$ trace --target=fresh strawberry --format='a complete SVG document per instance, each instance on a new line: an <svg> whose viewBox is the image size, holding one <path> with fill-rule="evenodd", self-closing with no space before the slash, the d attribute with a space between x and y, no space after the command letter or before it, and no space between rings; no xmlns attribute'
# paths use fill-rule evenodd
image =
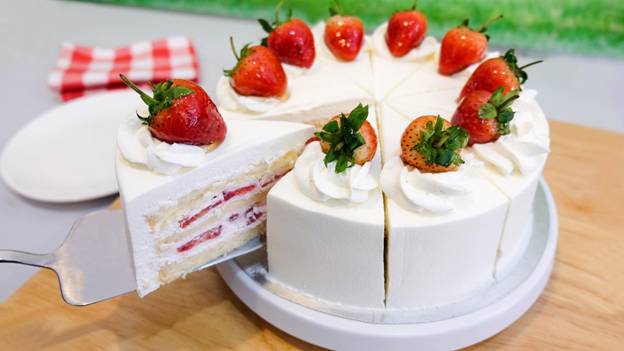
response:
<svg viewBox="0 0 624 351"><path fill-rule="evenodd" d="M427 29L427 21L425 16L420 12L416 10L416 0L415 0L411 9L396 12L389 18L385 39L389 50L394 57L403 57L411 50L418 47L424 39Z"/></svg>
<svg viewBox="0 0 624 351"><path fill-rule="evenodd" d="M422 172L431 173L437 173L451 171L455 170L464 162L460 155L461 149L465 147L468 140L468 134L461 126L451 126L450 123L439 116L427 115L416 118L410 123L404 131L400 140L401 150L401 158L404 164L412 166L418 169Z"/></svg>
<svg viewBox="0 0 624 351"><path fill-rule="evenodd" d="M326 21L326 25L324 33L324 41L326 45L336 58L345 61L352 61L356 58L360 51L362 46L364 35L364 27L362 22L358 17L352 16L346 16L338 0L334 0L330 9L331 17Z"/></svg>
<svg viewBox="0 0 624 351"><path fill-rule="evenodd" d="M251 46L245 45L238 54L235 49L232 37L230 37L230 42L233 53L237 60L235 67L229 70L224 70L224 75L231 77L231 86L238 94L246 96L273 97L277 97L281 96L286 92L287 86L287 77L279 60L272 50L260 45Z"/></svg>
<svg viewBox="0 0 624 351"><path fill-rule="evenodd" d="M224 141L227 129L226 125L216 106L206 92L198 85L188 80L174 79L151 85L153 95L149 96L139 88L124 75L120 75L121 80L129 87L137 92L148 107L149 113L147 117L137 116L148 126L151 133L157 139L170 143L181 143L195 145L207 145Z"/></svg>
<svg viewBox="0 0 624 351"><path fill-rule="evenodd" d="M488 25L502 17L502 15L489 20L476 30L469 27L469 19L464 20L460 26L453 28L446 33L441 44L439 65L438 70L440 74L447 75L451 75L463 70L470 65L478 62L482 60L487 50L489 37L485 34Z"/></svg>
<svg viewBox="0 0 624 351"><path fill-rule="evenodd" d="M326 154L324 161L326 165L336 160L336 173L340 173L344 171L355 164L361 165L373 159L377 149L377 135L371 124L366 120L368 116L368 106L363 106L360 104L348 114L343 113L332 118L321 130L315 134L320 140L322 149Z"/></svg>
<svg viewBox="0 0 624 351"><path fill-rule="evenodd" d="M463 98L456 110L452 118L452 123L460 126L467 130L470 136L469 141L469 145L476 143L487 143L497 140L501 135L510 134L509 122L514 118L514 113L511 108L512 103L519 97L519 90L512 90L506 94L503 93L505 87L501 87L493 93L483 90L476 90L471 92Z"/></svg>
<svg viewBox="0 0 624 351"><path fill-rule="evenodd" d="M280 11L283 1L281 1L278 5L275 11L275 19L272 24L262 18L258 20L263 29L270 35L262 40L262 44L273 50L281 62L301 67L310 68L314 62L315 56L315 52L314 37L308 25L299 19L293 18L291 9L288 9L286 19L282 22L280 18Z"/></svg>
<svg viewBox="0 0 624 351"><path fill-rule="evenodd" d="M532 65L542 62L542 60L537 61L518 67L517 60L513 49L509 49L503 56L486 60L478 66L464 86L459 97L460 99L472 92L476 90L483 90L493 92L502 86L505 94L511 90L520 90L522 84L526 81L528 76L523 69Z"/></svg>

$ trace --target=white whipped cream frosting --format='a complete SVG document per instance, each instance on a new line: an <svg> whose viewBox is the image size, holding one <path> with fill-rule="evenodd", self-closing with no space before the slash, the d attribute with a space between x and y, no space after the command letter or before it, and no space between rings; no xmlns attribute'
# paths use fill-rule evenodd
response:
<svg viewBox="0 0 624 351"><path fill-rule="evenodd" d="M254 113L261 113L269 111L282 102L288 97L288 90L285 94L284 98L267 97L245 96L238 94L231 86L229 77L222 76L217 83L217 98L221 107L227 110Z"/></svg>
<svg viewBox="0 0 624 351"><path fill-rule="evenodd" d="M282 62L282 66L289 80L294 79L318 72L322 63L316 57L311 67L307 68L289 64L283 63Z"/></svg>
<svg viewBox="0 0 624 351"><path fill-rule="evenodd" d="M538 169L543 163L546 156L549 152L550 139L546 128L540 128L537 119L533 116L538 111L532 111L531 107L537 93L535 90L525 90L520 93L520 97L511 107L516 113L510 124L511 134L502 136L494 142L482 144L473 144L472 149L480 159L494 167L500 174L507 176L512 174L516 169L521 175L527 175Z"/></svg>
<svg viewBox="0 0 624 351"><path fill-rule="evenodd" d="M170 144L159 140L152 136L147 126L143 124L136 116L133 116L122 124L118 131L117 143L120 152L126 160L132 163L143 165L154 172L166 175L173 175L198 166L206 162L209 157L210 152L204 147L199 146L175 143Z"/></svg>
<svg viewBox="0 0 624 351"><path fill-rule="evenodd" d="M305 150L296 162L294 169L294 176L299 187L306 195L314 200L323 202L331 200L340 200L355 203L362 203L368 200L370 191L378 188L378 182L371 173L371 163L368 162L361 166L356 164L338 175L335 171L336 162L331 162L326 167L323 160L325 156L322 150L319 142L312 142L306 146Z"/></svg>
<svg viewBox="0 0 624 351"><path fill-rule="evenodd" d="M324 37L325 27L326 25L324 21L320 21L315 25L313 26L312 31L315 39L316 51L317 58L321 58L329 61L346 62L339 59L334 56L334 55L325 43ZM354 61L358 61L367 59L368 52L370 51L371 46L369 37L365 34L363 38L362 46L357 56Z"/></svg>
<svg viewBox="0 0 624 351"><path fill-rule="evenodd" d="M382 189L387 195L403 207L413 212L426 213L447 213L465 205L471 201L473 189L470 185L470 177L476 176L476 169L483 164L468 155L463 156L465 163L461 165L457 171L440 173L424 173L415 168L406 166L398 155L392 158L384 165L380 178Z"/></svg>
<svg viewBox="0 0 624 351"><path fill-rule="evenodd" d="M372 50L375 55L383 58L406 62L421 61L433 56L437 51L439 47L437 40L434 37L428 36L424 39L418 47L411 50L403 57L395 57L389 50L385 39L388 23L386 22L377 27L372 36Z"/></svg>

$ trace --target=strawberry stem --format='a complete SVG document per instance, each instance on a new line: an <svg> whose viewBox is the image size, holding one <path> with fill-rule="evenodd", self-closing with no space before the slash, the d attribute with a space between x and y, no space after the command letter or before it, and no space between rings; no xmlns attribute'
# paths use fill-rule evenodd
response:
<svg viewBox="0 0 624 351"><path fill-rule="evenodd" d="M522 70L523 69L531 66L534 65L544 62L544 60L538 60L527 64L520 67L518 68Z"/></svg>
<svg viewBox="0 0 624 351"><path fill-rule="evenodd" d="M281 7L283 6L284 2L284 0L280 0L278 4L275 9L275 21L274 23L276 26L280 24L280 15Z"/></svg>
<svg viewBox="0 0 624 351"><path fill-rule="evenodd" d="M500 15L491 18L481 25L477 31L480 33L484 33L489 25L503 18L503 14L498 14Z"/></svg>
<svg viewBox="0 0 624 351"><path fill-rule="evenodd" d="M235 47L235 46L232 35L229 39L230 42L230 46L233 53L237 61L241 60L240 59L240 58Z"/></svg>
<svg viewBox="0 0 624 351"><path fill-rule="evenodd" d="M417 1L419 0L414 0L410 9L412 11L416 10L417 6Z"/></svg>
<svg viewBox="0 0 624 351"><path fill-rule="evenodd" d="M157 101L143 91L135 84L127 78L124 74L120 74L119 76L122 82L128 86L130 88L136 92L141 96L142 100L149 104L148 101L152 102L153 103L157 103Z"/></svg>
<svg viewBox="0 0 624 351"><path fill-rule="evenodd" d="M342 6L339 1L340 0L333 0L330 5L329 11L331 16L340 15L344 15L344 10Z"/></svg>

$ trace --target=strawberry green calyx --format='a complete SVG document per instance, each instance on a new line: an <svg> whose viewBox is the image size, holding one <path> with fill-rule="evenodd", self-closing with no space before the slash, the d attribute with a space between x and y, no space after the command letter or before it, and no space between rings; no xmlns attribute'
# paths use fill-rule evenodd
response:
<svg viewBox="0 0 624 351"><path fill-rule="evenodd" d="M235 73L239 66L240 61L244 58L250 54L251 54L252 50L250 47L251 43L246 43L240 51L240 53L236 50L235 45L233 39L233 37L230 37L229 42L230 40L230 46L233 54L237 61L235 66L231 69L228 70L224 69L223 71L224 75L230 77Z"/></svg>
<svg viewBox="0 0 624 351"><path fill-rule="evenodd" d="M259 19L257 20L261 26L266 32L270 34L272 32L277 28L284 23L289 22L292 18L292 8L289 7L286 12L286 17L283 22L280 17L282 7L284 3L284 0L281 0L278 4L275 9L274 21L271 23L264 19ZM261 40L261 45L268 46L267 37L266 37Z"/></svg>
<svg viewBox="0 0 624 351"><path fill-rule="evenodd" d="M172 80L169 80L154 84L150 83L152 91L152 96L150 96L144 92L124 75L120 73L120 79L130 88L139 94L142 100L147 104L149 113L148 117L143 117L137 113L137 117L144 123L142 124L150 125L154 117L164 110L172 105L174 100L184 97L193 93L193 90L180 86L174 86Z"/></svg>
<svg viewBox="0 0 624 351"><path fill-rule="evenodd" d="M330 3L330 7L329 10L330 16L332 16L341 15L339 16L345 15L344 9L342 5L339 0L334 0Z"/></svg>
<svg viewBox="0 0 624 351"><path fill-rule="evenodd" d="M517 62L517 58L515 55L515 49L509 49L501 58L505 61L510 69L514 74L517 78L520 84L522 84L527 81L528 76L524 69L530 66L543 62L543 60L538 60L527 64L522 66L518 66Z"/></svg>
<svg viewBox="0 0 624 351"><path fill-rule="evenodd" d="M501 135L505 135L510 133L509 123L514 117L515 112L511 108L512 103L519 97L519 90L512 90L503 95L504 87L501 87L494 92L487 103L480 106L478 113L479 118L484 119L496 119L497 123L497 132Z"/></svg>
<svg viewBox="0 0 624 351"><path fill-rule="evenodd" d="M455 125L448 128L444 129L444 120L438 115L434 125L431 121L427 122L425 130L420 131L420 137L419 141L412 149L417 151L422 154L427 164L436 164L445 167L452 165L459 165L465 163L458 152L467 145L469 136L465 129L460 126Z"/></svg>
<svg viewBox="0 0 624 351"><path fill-rule="evenodd" d="M339 117L339 120L332 120L325 125L320 132L316 132L315 136L325 142L329 143L330 147L324 158L325 165L330 163L336 161L335 173L341 173L355 164L354 153L356 149L366 143L359 130L368 117L368 105L364 106L358 103L358 106L350 112L347 117L343 112Z"/></svg>

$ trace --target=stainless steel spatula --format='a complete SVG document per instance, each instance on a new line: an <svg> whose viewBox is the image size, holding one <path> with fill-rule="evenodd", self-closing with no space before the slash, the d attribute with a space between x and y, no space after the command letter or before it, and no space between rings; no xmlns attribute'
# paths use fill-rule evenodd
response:
<svg viewBox="0 0 624 351"><path fill-rule="evenodd" d="M10 262L48 268L54 271L58 276L63 297L68 304L77 305L86 305L114 297L135 290L136 284L131 254L125 227L123 214L121 210L102 210L85 215L75 222L63 244L54 252L47 254L37 254L8 250L0 250L0 262Z"/></svg>
<svg viewBox="0 0 624 351"><path fill-rule="evenodd" d="M129 242L122 210L107 209L91 213L81 218L75 222L63 244L54 252L47 254L38 254L9 250L0 250L0 262L6 262L23 264L51 269L57 274L59 281L63 298L68 304L82 306L94 303L136 290L136 281ZM259 239L255 239L231 253L201 265L198 269L202 269L259 249L264 245Z"/></svg>

